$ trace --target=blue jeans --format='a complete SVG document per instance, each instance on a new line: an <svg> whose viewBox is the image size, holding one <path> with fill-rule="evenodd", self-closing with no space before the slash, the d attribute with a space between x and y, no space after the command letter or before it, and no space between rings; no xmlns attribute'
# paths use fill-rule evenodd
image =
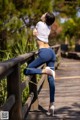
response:
<svg viewBox="0 0 80 120"><path fill-rule="evenodd" d="M47 67L48 66L53 70L55 70L54 65L56 58L54 51L54 50L51 49L53 48L41 48L40 50L39 48L38 56L35 60L28 65L28 68L24 69L24 74L26 75L41 74L42 74L42 69L36 68L43 64L46 63ZM50 91L50 102L54 102L55 90L55 82L53 77L52 76L48 76L48 79Z"/></svg>

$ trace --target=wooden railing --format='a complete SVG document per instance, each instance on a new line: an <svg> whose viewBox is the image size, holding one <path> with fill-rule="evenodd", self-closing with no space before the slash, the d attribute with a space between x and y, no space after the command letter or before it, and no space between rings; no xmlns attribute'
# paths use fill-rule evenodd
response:
<svg viewBox="0 0 80 120"><path fill-rule="evenodd" d="M70 48L69 44L62 44L61 47L61 56L64 57L76 59L80 59L80 44L76 44L71 47L73 48Z"/></svg>
<svg viewBox="0 0 80 120"><path fill-rule="evenodd" d="M21 78L22 80L20 73L20 69L21 65L25 63L26 61L29 65L30 62L34 60L36 55L37 55L38 52L29 52L31 53L27 53L23 55L21 55L17 57L4 62L1 62L0 65L0 80L4 80L5 77L7 81L7 98L6 103L3 104L0 108L1 111L9 111L9 120L23 120L26 114L27 112L28 114L29 108L33 109L31 110L38 109L38 96L39 92L41 89L45 79L46 75L42 75L42 76L38 84L37 83L36 75L30 76L31 77L26 77L27 79L25 81L21 82L22 81ZM28 85L29 87L29 96L24 106L22 106L22 100L21 96L23 91ZM60 45L59 45L52 46L52 49L54 49L57 57L58 58L60 57ZM57 59L58 61L56 61L56 68L59 65L59 59ZM41 67L43 67L42 65Z"/></svg>

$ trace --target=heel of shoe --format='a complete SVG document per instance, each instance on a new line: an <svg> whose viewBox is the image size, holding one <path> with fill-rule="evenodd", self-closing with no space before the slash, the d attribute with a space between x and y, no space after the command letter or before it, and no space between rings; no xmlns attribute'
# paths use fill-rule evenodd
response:
<svg viewBox="0 0 80 120"><path fill-rule="evenodd" d="M54 115L54 108L53 104L50 108L50 112L53 117Z"/></svg>

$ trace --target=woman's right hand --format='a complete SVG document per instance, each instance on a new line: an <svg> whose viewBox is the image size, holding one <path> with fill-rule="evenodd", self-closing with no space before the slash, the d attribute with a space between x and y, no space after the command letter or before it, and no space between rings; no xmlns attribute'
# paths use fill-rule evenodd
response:
<svg viewBox="0 0 80 120"><path fill-rule="evenodd" d="M33 35L36 36L38 35L37 29L35 29L37 28L33 29Z"/></svg>

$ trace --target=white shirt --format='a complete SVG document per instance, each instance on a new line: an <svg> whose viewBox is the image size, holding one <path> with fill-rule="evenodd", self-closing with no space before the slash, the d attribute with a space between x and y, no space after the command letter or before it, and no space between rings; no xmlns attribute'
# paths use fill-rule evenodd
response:
<svg viewBox="0 0 80 120"><path fill-rule="evenodd" d="M50 26L49 26L45 23L41 21L39 21L36 26L36 28L38 32L37 38L42 41L48 43L48 37L50 33Z"/></svg>

